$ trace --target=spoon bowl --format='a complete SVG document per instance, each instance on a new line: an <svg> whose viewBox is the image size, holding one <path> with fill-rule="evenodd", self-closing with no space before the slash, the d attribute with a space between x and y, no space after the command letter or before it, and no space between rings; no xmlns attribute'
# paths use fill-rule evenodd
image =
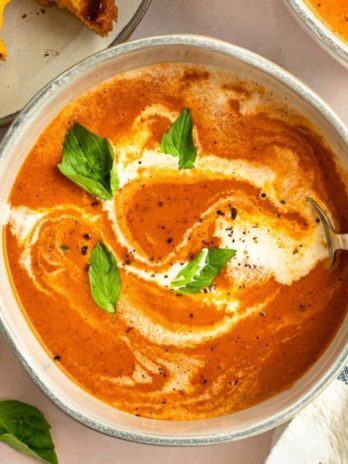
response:
<svg viewBox="0 0 348 464"><path fill-rule="evenodd" d="M332 223L328 215L316 201L309 197L308 196L307 200L315 210L318 214L324 229L325 234L328 246L329 253L332 266L335 261L336 252L339 250L348 250L348 234L340 234L335 231Z"/></svg>

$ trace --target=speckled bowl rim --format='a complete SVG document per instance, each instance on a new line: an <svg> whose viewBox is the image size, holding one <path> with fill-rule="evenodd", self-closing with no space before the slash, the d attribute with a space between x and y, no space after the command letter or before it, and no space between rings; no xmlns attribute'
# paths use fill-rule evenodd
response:
<svg viewBox="0 0 348 464"><path fill-rule="evenodd" d="M328 28L325 24L306 4L304 0L283 0L294 14L302 27L315 39L317 43L329 53L333 58L344 66L348 68L348 45Z"/></svg>
<svg viewBox="0 0 348 464"><path fill-rule="evenodd" d="M126 41L136 29L146 12L149 7L152 0L141 0L140 4L126 25L122 29L115 38L110 44L107 48L108 48ZM19 110L7 115L0 118L0 128L5 127L12 122L21 110Z"/></svg>
<svg viewBox="0 0 348 464"><path fill-rule="evenodd" d="M252 52L234 45L216 39L203 36L182 34L158 36L141 39L115 46L97 53L74 66L56 78L38 93L25 107L12 124L0 146L0 160L6 157L7 150L15 140L17 131L31 118L35 118L45 105L45 100L66 84L78 74L86 72L101 63L115 57L132 52L144 50L149 47L164 46L175 46L179 45L195 47L222 54L244 62L253 67L271 76L295 92L322 114L334 128L342 139L344 144L348 146L348 131L344 124L321 98L299 80L275 64ZM337 376L347 363L348 357L348 339L336 360L315 385L291 405L261 422L244 430L206 434L197 436L193 435L177 436L133 432L116 426L107 426L89 417L80 411L74 410L60 400L55 393L46 386L35 372L35 368L27 360L26 354L17 342L0 311L0 327L10 345L28 373L45 394L62 410L77 421L101 433L130 441L153 445L180 446L211 445L247 438L263 433L285 422L291 418L310 402Z"/></svg>

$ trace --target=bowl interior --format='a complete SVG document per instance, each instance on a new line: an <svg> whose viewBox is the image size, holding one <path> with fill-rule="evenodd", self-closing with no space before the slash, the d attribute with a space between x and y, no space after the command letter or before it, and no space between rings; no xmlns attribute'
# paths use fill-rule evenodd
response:
<svg viewBox="0 0 348 464"><path fill-rule="evenodd" d="M100 431L126 439L155 444L187 445L205 443L216 443L253 435L271 428L286 420L318 393L344 364L347 353L348 324L344 324L331 344L319 361L291 388L267 401L235 414L218 418L185 422L152 420L133 416L115 409L98 400L80 388L57 367L37 340L19 307L9 281L4 253L0 253L0 317L5 334L34 379L55 403L75 418ZM296 80L274 65L249 52L215 40L191 36L170 36L159 38L151 38L125 44L96 55L76 66L58 78L35 97L12 126L0 150L1 158L0 171L0 207L2 223L6 221L6 202L17 173L28 152L42 131L56 114L70 101L101 81L128 70L155 63L166 62L188 62L214 66L255 81L285 98L318 126L337 155L341 164L348 170L347 142L348 138L344 128L327 107L312 93ZM1 245L4 250L4 236L1 232Z"/></svg>

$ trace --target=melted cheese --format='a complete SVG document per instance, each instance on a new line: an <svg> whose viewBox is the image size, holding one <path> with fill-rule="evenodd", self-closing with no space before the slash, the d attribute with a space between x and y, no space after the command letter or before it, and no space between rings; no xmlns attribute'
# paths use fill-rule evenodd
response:
<svg viewBox="0 0 348 464"><path fill-rule="evenodd" d="M0 31L1 31L3 23L3 21L4 11L6 6L9 2L11 0L0 0ZM0 36L0 60L5 60L7 56L7 50L5 44L1 38Z"/></svg>

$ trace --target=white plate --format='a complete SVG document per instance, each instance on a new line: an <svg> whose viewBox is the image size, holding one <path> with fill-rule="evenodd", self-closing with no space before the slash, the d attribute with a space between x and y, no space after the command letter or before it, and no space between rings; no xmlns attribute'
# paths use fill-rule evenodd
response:
<svg viewBox="0 0 348 464"><path fill-rule="evenodd" d="M0 62L0 126L8 124L34 94L60 73L84 58L113 44L122 42L128 38L140 21L152 0L116 0L118 11L118 21L114 25L113 31L106 37L102 38L86 28L81 22L68 12L60 9L55 6L43 7L33 0L12 0L5 10L4 25L1 35L8 47L8 57L5 63Z"/></svg>

